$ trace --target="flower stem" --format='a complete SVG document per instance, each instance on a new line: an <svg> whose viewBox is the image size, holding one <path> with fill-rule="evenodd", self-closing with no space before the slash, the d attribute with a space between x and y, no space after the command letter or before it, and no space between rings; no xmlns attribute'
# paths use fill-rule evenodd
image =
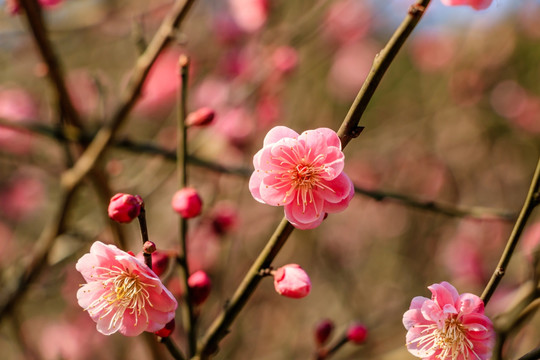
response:
<svg viewBox="0 0 540 360"><path fill-rule="evenodd" d="M539 204L540 196L540 158L539 158L528 193L523 206L502 254L498 264L491 278L483 292L481 298L484 302L486 306L504 275L514 250L527 221L535 207Z"/></svg>
<svg viewBox="0 0 540 360"><path fill-rule="evenodd" d="M183 360L187 359L185 357L177 346L170 338L171 337L165 337L160 340L166 347L171 355L172 355L174 359L179 360Z"/></svg>
<svg viewBox="0 0 540 360"><path fill-rule="evenodd" d="M262 270L268 268L294 229L294 227L284 218L283 218L266 245L251 267L231 299L226 305L225 309L211 325L202 341L202 345L199 351L201 359L207 359L216 351L219 341L228 334L228 329L250 297L263 277L260 274Z"/></svg>
<svg viewBox="0 0 540 360"><path fill-rule="evenodd" d="M348 113L337 134L340 138L343 147L345 147L351 140L359 135L363 128L358 126L360 120L382 78L402 46L421 18L430 2L430 0L419 0L409 8L408 14L382 50L376 56L370 71L363 85L350 108Z"/></svg>
<svg viewBox="0 0 540 360"><path fill-rule="evenodd" d="M328 350L324 349L319 350L319 351L316 356L316 360L324 360L328 359L331 355L335 353L344 345L348 342L348 338L345 334L339 341L330 348Z"/></svg>
<svg viewBox="0 0 540 360"><path fill-rule="evenodd" d="M187 102L188 82L189 66L190 62L188 56L182 55L179 58L179 65L181 86L181 90L178 95L178 109L177 124L178 128L177 141L177 161L178 189L186 188L188 179L187 168L187 129L185 121L187 114ZM178 257L178 261L181 269L181 277L185 291L184 322L184 328L188 337L188 342L189 356L191 357L195 354L197 345L196 318L191 297L191 293L188 281L190 274L189 266L187 258L187 236L188 224L185 218L180 215L179 222L179 231L180 253Z"/></svg>
<svg viewBox="0 0 540 360"><path fill-rule="evenodd" d="M149 240L147 227L144 203L141 207L139 216L138 217L143 245ZM152 255L143 251L144 260L146 265L151 269L152 269Z"/></svg>

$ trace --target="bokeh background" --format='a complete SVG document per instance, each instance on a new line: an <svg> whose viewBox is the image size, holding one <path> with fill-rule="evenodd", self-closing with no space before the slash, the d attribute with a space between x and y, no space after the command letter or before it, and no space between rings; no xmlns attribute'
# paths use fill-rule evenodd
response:
<svg viewBox="0 0 540 360"><path fill-rule="evenodd" d="M354 320L369 327L369 339L363 346L345 345L333 359L414 359L405 349L405 331L400 321L413 296L429 296L428 284L449 280L461 292L481 293L498 260L526 194L540 150L540 0L497 0L484 12L464 7L448 8L435 0L389 70L361 121L365 131L346 148L346 171L360 190L345 213L332 215L316 230L295 231L273 264L299 263L310 275L313 285L311 295L298 301L276 295L270 278L263 281L225 339L217 359L312 359L315 351L313 328L325 317L336 323L335 340ZM167 155L175 150L175 103L179 84L176 66L178 54L187 53L192 59L189 100L191 111L207 105L216 111L216 122L205 128L190 128L189 147L192 156L227 167L228 173L200 163L190 166L189 182L201 192L205 204L202 216L190 222L188 245L191 268L206 270L214 283L211 296L200 312L201 329L208 326L230 296L284 214L282 209L256 203L246 187L253 154L261 147L264 134L275 125L287 125L298 132L319 127L338 128L368 72L373 59L405 15L413 0L340 0L292 1L234 0L219 2L198 0L173 44L156 62L140 99L118 137L129 144L110 148L100 165L106 172L111 190L142 195L147 209L150 239L173 257L178 248L177 217L169 204L177 185L175 164ZM59 189L59 177L67 164L62 141L55 138L57 116L54 92L46 77L47 70L36 50L23 15L0 14L0 201L0 289L14 277L53 212ZM3 359L95 359L168 358L168 354L145 337L102 336L75 301L81 277L75 270L75 262L95 240L113 242L105 205L89 182L77 192L76 205L71 208L65 233L56 240L45 269L12 314L0 323L0 347ZM67 0L44 12L53 44L63 65L72 99L90 133L110 118L139 53L170 9L171 1ZM486 310L493 319L510 306L520 285L531 276L530 251L540 240L540 218L533 216L508 272ZM510 360L538 345L540 319L536 316L509 339L505 352ZM453 216L412 206L433 201L473 211L470 216ZM127 250L140 251L138 224L122 225L128 240ZM182 293L173 264L165 279L177 296ZM392 195L379 201L368 193L375 190ZM184 335L179 325L173 337L184 345ZM15 123L29 130L15 130L5 122ZM225 228L219 219L231 220Z"/></svg>

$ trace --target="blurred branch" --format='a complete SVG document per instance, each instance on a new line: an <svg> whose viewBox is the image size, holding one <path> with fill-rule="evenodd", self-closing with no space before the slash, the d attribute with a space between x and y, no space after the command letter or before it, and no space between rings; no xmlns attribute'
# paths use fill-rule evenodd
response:
<svg viewBox="0 0 540 360"><path fill-rule="evenodd" d="M531 183L528 193L523 206L498 264L491 278L483 292L481 298L486 306L505 273L507 267L522 232L525 227L527 221L535 207L539 204L540 196L540 157L539 159Z"/></svg>
<svg viewBox="0 0 540 360"><path fill-rule="evenodd" d="M515 221L517 218L517 214L508 210L485 207L472 207L458 206L437 201L427 201L408 195L389 191L377 190L371 190L355 185L355 193L380 201L390 200L402 205L436 213L451 217L460 217L487 220ZM177 156L175 151L169 150L151 143L138 142L125 138L113 141L111 145L117 148L136 153L142 154L159 155L170 161L176 161ZM244 177L250 177L253 170L245 167L237 167L227 166L208 160L203 159L193 155L188 154L187 159L190 164L216 172ZM18 124L7 121L0 118L0 126L4 126L25 131L31 131L62 141L67 141L67 138L59 131L50 127L33 124ZM86 133L81 133L79 141L86 143L91 142L92 136Z"/></svg>
<svg viewBox="0 0 540 360"><path fill-rule="evenodd" d="M370 101L382 78L402 46L421 18L430 2L430 0L419 0L409 8L408 14L382 50L376 55L370 71L361 89L355 99L338 132L343 147L360 134L362 128L358 126L361 118Z"/></svg>
<svg viewBox="0 0 540 360"><path fill-rule="evenodd" d="M47 73L56 91L61 108L64 113L67 117L68 123L78 128L82 128L82 123L69 95L65 82L64 75L58 59L50 43L47 30L45 26L41 12L41 7L36 0L19 0L20 5L22 6L32 32L33 38L48 69Z"/></svg>
<svg viewBox="0 0 540 360"><path fill-rule="evenodd" d="M186 124L187 110L187 101L189 81L189 69L190 63L189 58L185 55L181 55L178 61L181 89L178 94L177 131L177 151L176 156L178 183L178 189L181 190L187 187L188 174L187 165L187 154L188 150L187 143L187 128ZM197 319L194 312L194 307L191 288L188 281L190 274L189 265L187 255L187 240L188 224L187 219L183 216L179 216L178 232L180 247L180 253L178 257L178 262L181 269L181 280L183 284L185 293L184 316L184 329L187 334L188 340L188 353L190 358L195 355L197 348Z"/></svg>

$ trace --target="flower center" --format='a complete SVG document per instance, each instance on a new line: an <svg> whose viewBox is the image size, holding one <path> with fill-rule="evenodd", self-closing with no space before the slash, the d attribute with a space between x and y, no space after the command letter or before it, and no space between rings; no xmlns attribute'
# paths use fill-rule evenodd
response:
<svg viewBox="0 0 540 360"><path fill-rule="evenodd" d="M466 337L467 328L455 315L445 320L444 326L440 329L437 324L425 325L418 325L425 328L422 332L423 336L418 339L418 346L420 350L425 350L427 353L436 352L435 358L442 360L457 360L461 356L465 359L481 359L473 350L474 344ZM468 358L472 354L474 358Z"/></svg>
<svg viewBox="0 0 540 360"><path fill-rule="evenodd" d="M100 297L93 301L85 310L89 311L90 315L99 314L101 320L113 313L109 323L109 329L115 327L118 322L122 320L127 310L130 315L134 315L135 321L134 326L138 325L138 318L143 312L148 324L149 318L146 308L146 304L153 307L149 299L150 296L147 287L153 287L156 285L145 283L141 280L138 275L127 269L123 269L117 266L110 268L98 268L106 271L99 275L97 280L101 282L104 290Z"/></svg>

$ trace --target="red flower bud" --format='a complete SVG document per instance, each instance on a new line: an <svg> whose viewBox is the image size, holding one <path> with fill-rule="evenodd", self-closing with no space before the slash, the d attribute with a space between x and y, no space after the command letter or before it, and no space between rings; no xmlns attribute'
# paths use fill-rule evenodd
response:
<svg viewBox="0 0 540 360"><path fill-rule="evenodd" d="M144 253L151 254L155 252L156 251L156 247L155 243L154 243L150 241L146 241L143 245L143 251Z"/></svg>
<svg viewBox="0 0 540 360"><path fill-rule="evenodd" d="M174 210L184 218L192 218L197 216L201 213L202 207L202 201L196 190L192 188L183 188L175 193L172 200L171 204Z"/></svg>
<svg viewBox="0 0 540 360"><path fill-rule="evenodd" d="M211 108L203 107L189 114L186 119L186 125L191 126L204 126L209 125L213 121L215 117L215 112Z"/></svg>
<svg viewBox="0 0 540 360"><path fill-rule="evenodd" d="M166 324L164 328L155 332L155 335L165 338L171 335L175 328L175 319L172 319L171 321Z"/></svg>
<svg viewBox="0 0 540 360"><path fill-rule="evenodd" d="M315 329L315 340L317 344L318 345L322 345L327 342L334 328L334 325L332 321L328 319L325 319L318 324Z"/></svg>
<svg viewBox="0 0 540 360"><path fill-rule="evenodd" d="M364 325L357 323L355 323L348 328L347 333L347 339L351 342L355 343L356 344L360 344L364 343L367 337L368 332L366 327Z"/></svg>
<svg viewBox="0 0 540 360"><path fill-rule="evenodd" d="M168 254L162 251L157 250L152 253L152 269L154 273L158 276L160 276L167 270L169 262L169 258ZM143 252L139 252L136 256L140 261L144 263L144 257Z"/></svg>
<svg viewBox="0 0 540 360"><path fill-rule="evenodd" d="M118 222L123 223L128 223L139 216L143 202L142 198L140 196L120 193L118 193L111 198L110 203L108 209L108 214L111 219Z"/></svg>
<svg viewBox="0 0 540 360"><path fill-rule="evenodd" d="M192 274L188 279L188 283L190 290L191 299L195 305L200 305L204 303L207 299L210 293L211 289L211 283L210 279L204 271L200 270Z"/></svg>
<svg viewBox="0 0 540 360"><path fill-rule="evenodd" d="M274 275L274 282L275 290L281 295L293 298L303 298L309 294L311 287L311 283L308 275L298 264L289 264L277 269Z"/></svg>

